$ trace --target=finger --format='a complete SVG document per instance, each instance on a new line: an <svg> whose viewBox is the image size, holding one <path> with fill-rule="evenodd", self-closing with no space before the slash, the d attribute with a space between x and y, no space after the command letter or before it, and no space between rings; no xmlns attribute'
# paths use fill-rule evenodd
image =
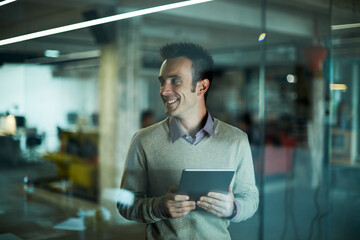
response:
<svg viewBox="0 0 360 240"><path fill-rule="evenodd" d="M214 192L210 192L206 195L209 197L217 199L222 201L226 201L230 199L231 199L231 195L225 194Z"/></svg>
<svg viewBox="0 0 360 240"><path fill-rule="evenodd" d="M229 187L228 192L230 194L232 194L232 187Z"/></svg>
<svg viewBox="0 0 360 240"><path fill-rule="evenodd" d="M190 213L190 211L185 211L181 212L171 212L170 214L172 218L178 218L183 217Z"/></svg>
<svg viewBox="0 0 360 240"><path fill-rule="evenodd" d="M200 200L200 202L204 202L208 204L220 206L224 206L226 204L225 201L210 197L201 197Z"/></svg>
<svg viewBox="0 0 360 240"><path fill-rule="evenodd" d="M195 204L192 206L184 207L180 208L174 207L169 208L169 213L172 218L176 218L181 217L186 215L190 212L195 209Z"/></svg>
<svg viewBox="0 0 360 240"><path fill-rule="evenodd" d="M207 197L201 197L199 202L198 200L198 206L200 206L206 210L216 215L217 216L225 217L230 216L233 210L233 200L230 198L229 197L223 200L219 200L215 198Z"/></svg>
<svg viewBox="0 0 360 240"><path fill-rule="evenodd" d="M180 213L189 212L195 209L195 205L193 206L189 206L180 208L174 207L170 208L169 211L169 212L173 213L177 213L175 214Z"/></svg>
<svg viewBox="0 0 360 240"><path fill-rule="evenodd" d="M225 215L225 211L222 207L215 205L210 204L206 202L203 202L199 201L197 202L198 206L215 215L219 217L224 217Z"/></svg>
<svg viewBox="0 0 360 240"><path fill-rule="evenodd" d="M166 199L173 201L185 201L189 200L189 196L185 195L179 195L168 192L165 197L166 197Z"/></svg>
<svg viewBox="0 0 360 240"><path fill-rule="evenodd" d="M180 195L176 194L175 196L174 194L174 200L177 201L185 201L189 200L189 196L185 195Z"/></svg>
<svg viewBox="0 0 360 240"><path fill-rule="evenodd" d="M172 205L174 207L179 208L194 207L196 205L194 201L174 201Z"/></svg>
<svg viewBox="0 0 360 240"><path fill-rule="evenodd" d="M196 202L199 203L197 204L209 210L213 210L219 212L223 211L221 210L227 207L226 206L225 202L220 201L216 199L210 198L202 197L201 196L200 201Z"/></svg>
<svg viewBox="0 0 360 240"><path fill-rule="evenodd" d="M185 201L189 200L189 196L185 195L181 195L175 194L171 192L167 192L165 196L167 198L165 199L176 201Z"/></svg>
<svg viewBox="0 0 360 240"><path fill-rule="evenodd" d="M180 201L182 202L176 201L168 201L166 204L166 205L169 209L172 208L195 208L196 204L194 201Z"/></svg>

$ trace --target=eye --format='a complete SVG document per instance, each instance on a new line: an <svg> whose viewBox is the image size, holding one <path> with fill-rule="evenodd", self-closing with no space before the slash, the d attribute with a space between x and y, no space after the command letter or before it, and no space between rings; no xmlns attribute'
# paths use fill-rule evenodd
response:
<svg viewBox="0 0 360 240"><path fill-rule="evenodd" d="M160 86L162 87L163 86L165 81L163 79L159 79Z"/></svg>
<svg viewBox="0 0 360 240"><path fill-rule="evenodd" d="M172 86L173 85L179 85L181 82L181 80L177 78L175 78L171 79Z"/></svg>

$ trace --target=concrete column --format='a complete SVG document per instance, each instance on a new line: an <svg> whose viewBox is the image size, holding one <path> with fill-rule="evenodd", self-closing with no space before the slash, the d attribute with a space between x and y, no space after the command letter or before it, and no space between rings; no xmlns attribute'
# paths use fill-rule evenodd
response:
<svg viewBox="0 0 360 240"><path fill-rule="evenodd" d="M117 120L118 126L117 130L116 163L116 177L114 180L117 187L120 184L129 145L132 137L139 128L140 103L140 99L144 90L140 88L141 82L140 76L141 68L141 59L140 32L140 26L141 18L134 18L124 21L118 22L117 29L118 29L117 42L118 70L119 74L117 90L118 99Z"/></svg>
<svg viewBox="0 0 360 240"><path fill-rule="evenodd" d="M101 53L100 57L99 78L99 134L99 169L98 176L99 184L99 193L102 193L103 189L116 186L115 185L116 172L114 166L116 159L116 147L118 146L117 139L117 127L118 95L117 91L118 81L118 64L117 47L115 43L103 45L100 48Z"/></svg>
<svg viewBox="0 0 360 240"><path fill-rule="evenodd" d="M323 78L321 72L317 72L318 76L315 76L312 80L312 115L311 113L312 118L308 124L308 140L311 156L312 175L311 184L313 188L320 186L322 182L323 174L323 168L324 146L324 140L323 136L325 124L325 82Z"/></svg>
<svg viewBox="0 0 360 240"><path fill-rule="evenodd" d="M139 128L140 102L141 92L145 90L140 90L140 65L141 61L140 54L140 43L139 24L142 19L132 19L116 22L116 35L114 43L103 45L100 47L101 51L99 72L100 110L100 127L99 131L100 135L99 152L99 198L102 205L107 200L116 198L116 193L113 189L119 188L126 158L127 151L132 137Z"/></svg>

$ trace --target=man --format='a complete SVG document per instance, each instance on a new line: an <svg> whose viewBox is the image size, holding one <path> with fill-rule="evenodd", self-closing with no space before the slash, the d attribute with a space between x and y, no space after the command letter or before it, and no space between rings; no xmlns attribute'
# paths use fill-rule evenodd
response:
<svg viewBox="0 0 360 240"><path fill-rule="evenodd" d="M159 81L160 85L160 94L165 106L165 111L168 117L161 122L137 132L131 141L121 187L135 193L135 202L129 206L119 203L118 208L121 215L127 219L146 223L146 239L231 239L227 229L230 221L237 222L245 220L254 214L258 206L258 193L255 183L253 166L249 143L245 133L212 117L206 108L205 101L212 79L213 60L206 50L197 45L189 43L176 43L163 46L159 51L164 61L160 69ZM206 196L201 197L198 202L190 201L188 196L177 194L177 185L180 181L182 170L186 168L232 168L236 170L234 178L227 194L211 192ZM206 211L193 211L197 205Z"/></svg>

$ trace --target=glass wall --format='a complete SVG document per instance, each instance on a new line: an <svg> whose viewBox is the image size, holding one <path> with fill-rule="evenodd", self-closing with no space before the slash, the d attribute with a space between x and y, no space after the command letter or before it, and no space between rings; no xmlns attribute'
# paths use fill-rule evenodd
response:
<svg viewBox="0 0 360 240"><path fill-rule="evenodd" d="M359 24L360 20L359 11L359 5L352 2L333 1L331 16L331 31L332 37L330 75L330 100L329 107L330 111L329 126L329 158L330 162L329 167L329 194L328 225L327 232L330 239L342 238L351 239L359 238L360 233L357 227L359 224L359 220L356 214L360 209L358 188L360 183L359 172L360 168L359 149L359 66L360 62L359 55L360 48L359 33ZM344 12L348 12L348 18L344 18Z"/></svg>
<svg viewBox="0 0 360 240"><path fill-rule="evenodd" d="M243 130L249 137L260 200L259 209L253 217L243 222L230 224L229 231L232 239L359 239L359 185L360 181L359 136L359 90L360 38L359 34L360 8L356 1L258 0L249 1L217 0L134 17L83 29L29 40L0 47L0 114L1 118L0 139L0 180L0 237L14 235L22 239L40 239L41 235L53 239L140 239L145 237L144 225L128 221L119 215L115 206L128 146L134 133L146 125L158 122L165 118L163 103L159 95L158 75L161 64L158 49L163 44L180 41L197 43L207 48L215 61L214 81L209 92L207 107L212 116ZM20 2L0 7L0 16L7 16L0 25L4 30L1 40L30 30L37 31L77 22L168 4L174 1L120 1L77 3L69 0L55 5L40 1ZM17 127L15 132L4 123L11 116L15 116ZM42 56L45 50L58 50L58 56L49 57ZM5 23L16 24L17 28L11 29L5 27ZM24 57L14 64L14 55ZM10 11L19 18L11 18Z"/></svg>

